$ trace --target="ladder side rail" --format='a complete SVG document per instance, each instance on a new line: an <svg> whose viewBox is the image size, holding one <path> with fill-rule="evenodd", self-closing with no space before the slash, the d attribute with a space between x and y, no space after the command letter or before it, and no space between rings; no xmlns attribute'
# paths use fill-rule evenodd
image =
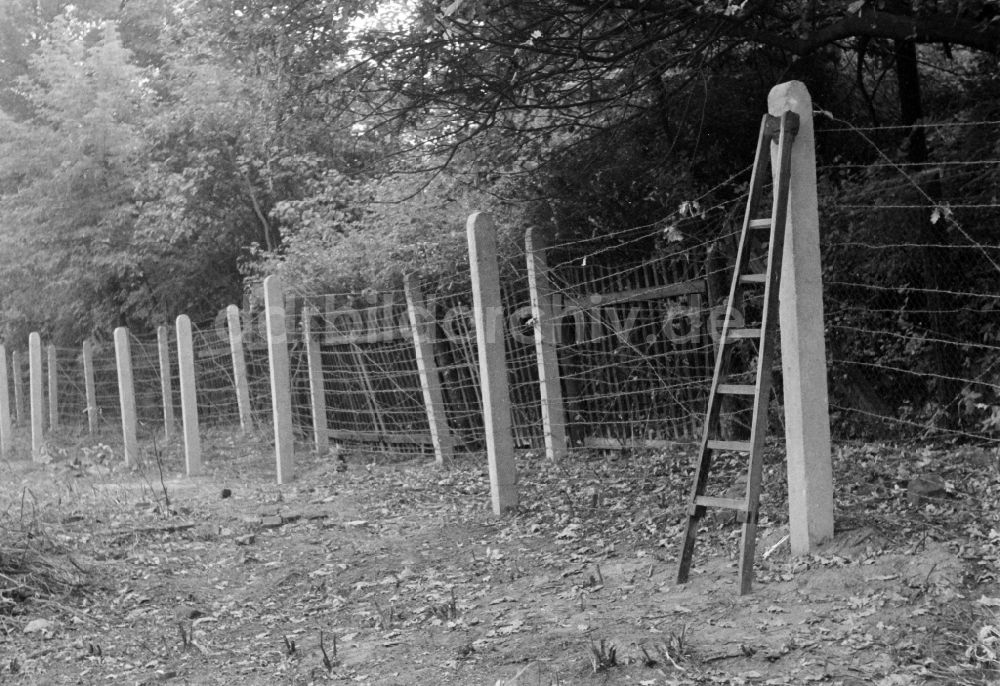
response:
<svg viewBox="0 0 1000 686"><path fill-rule="evenodd" d="M727 375L731 348L726 343L742 290L739 280L749 261L748 241L750 234L749 224L759 204L759 198L764 186L769 162L769 137L765 127L769 115L764 115L758 139L744 220L722 329L708 400L708 410L702 434L701 451L708 450L708 442L717 423L720 407L718 389L723 377ZM696 481L691 495L692 501L700 492Z"/></svg>
<svg viewBox="0 0 1000 686"><path fill-rule="evenodd" d="M762 119L755 156L742 229L734 269L720 341L725 341L731 325L733 311L738 305L742 291L740 278L746 270L750 257L749 241L751 234L750 224L759 208L760 200L768 175L768 167L770 163L770 145L771 135L767 128L770 115L765 114ZM724 349L726 345L720 345L720 351ZM716 371L721 369L717 363ZM773 231L773 214L772 216L772 233Z"/></svg>
<svg viewBox="0 0 1000 686"><path fill-rule="evenodd" d="M775 348L779 289L784 241L787 227L787 210L790 181L791 150L794 137L793 129L797 126L797 115L791 112L782 114L778 143L778 164L775 170L772 215L772 227L768 252L768 263L761 327L763 332L759 346L756 375L757 391L754 400L750 442L752 446L749 460L747 487L745 498L745 518L741 537L740 580L740 595L750 592L753 576L753 560L755 547L763 461L763 453L768 426L768 410L771 387L771 369Z"/></svg>

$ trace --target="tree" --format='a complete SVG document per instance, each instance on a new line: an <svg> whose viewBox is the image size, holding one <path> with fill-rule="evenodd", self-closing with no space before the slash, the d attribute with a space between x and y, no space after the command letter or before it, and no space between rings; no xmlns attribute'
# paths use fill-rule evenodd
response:
<svg viewBox="0 0 1000 686"><path fill-rule="evenodd" d="M22 122L5 115L6 128L11 134L0 143L0 179L3 252L4 302L8 335L25 336L29 328L38 328L53 336L81 339L95 319L115 319L105 310L102 317L94 310L104 308L98 295L108 279L127 279L132 266L126 257L129 235L128 203L136 154L141 146L140 123L149 105L144 72L130 63L113 24L88 22L66 14L54 22L49 34L29 61L30 78L22 79L21 88L32 115Z"/></svg>
<svg viewBox="0 0 1000 686"><path fill-rule="evenodd" d="M147 0L123 3L95 0L74 5L31 6L12 3L4 9L19 12L10 60L0 61L0 88L14 96L0 114L5 129L0 166L0 242L2 246L6 337L13 343L35 328L55 341L76 344L83 336L124 323L141 332L184 312L196 320L210 319L221 306L241 299L241 262L252 258L255 243L266 253L282 246L281 225L269 216L277 203L304 197L313 180L329 170L358 165L359 146L330 130L341 126L332 118L327 96L309 92L311 73L344 51L340 42L351 19L346 9L322 5L303 24L285 8L267 3L199 3L197 7Z"/></svg>
<svg viewBox="0 0 1000 686"><path fill-rule="evenodd" d="M818 62L854 50L862 63L871 41L898 41L903 45L959 46L993 55L1000 49L1000 25L990 20L1000 11L997 1L935 3L770 1L688 3L627 0L609 3L585 0L499 1L455 0L449 3L420 2L411 25L404 32L371 34L365 43L366 59L355 68L369 73L364 90L370 101L386 103L373 108L375 125L386 128L407 124L424 133L414 147L436 143L445 149L481 140L488 130L498 129L516 137L515 149L559 132L608 128L650 111L668 108L670 100L698 81L732 67L734 61L814 74Z"/></svg>
<svg viewBox="0 0 1000 686"><path fill-rule="evenodd" d="M283 209L313 196L324 180L358 167L366 152L347 132L350 123L337 118L341 109L329 105L337 96L316 92L311 86L318 73L344 52L344 35L351 16L349 2L335 7L322 3L298 6L307 15L299 16L286 7L252 2L239 5L208 2L179 18L168 34L175 47L164 55L156 84L161 104L147 126L150 162L139 186L137 234L152 251L170 246L166 253L152 260L163 276L158 289L169 311L205 312L205 308L238 300L242 269L252 271L254 261L271 258L284 246L286 228L298 226Z"/></svg>

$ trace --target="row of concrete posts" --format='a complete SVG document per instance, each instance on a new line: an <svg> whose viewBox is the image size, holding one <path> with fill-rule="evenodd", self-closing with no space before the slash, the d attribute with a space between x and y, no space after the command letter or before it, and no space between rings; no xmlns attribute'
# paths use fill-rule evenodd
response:
<svg viewBox="0 0 1000 686"><path fill-rule="evenodd" d="M819 240L811 98L802 83L793 82L776 86L769 95L769 112L778 117L787 109L798 113L801 127L794 143L789 208L789 231L785 244L780 304L791 539L793 552L805 552L833 534L833 508ZM489 215L476 212L466 222L492 507L498 515L518 507L518 494L503 327L504 313L500 286L495 227ZM556 345L556 316L542 238L529 231L526 237L529 282L546 451L549 459L560 460L568 453ZM264 280L264 299L277 480L279 484L293 479L295 463L288 339L284 296L276 277ZM455 444L445 419L440 380L434 361L433 330L417 284L407 279L406 292L412 336L436 462L448 463ZM183 437L187 474L202 474L191 321L183 314L175 322ZM314 330L315 312L308 310L302 316L315 448L325 452L329 442L319 332ZM137 422L129 333L123 326L114 332L125 462L130 465L138 459ZM29 363L32 454L37 459L42 455L44 410L41 339L36 332L29 335ZM227 320L240 422L245 430L251 424L251 407L239 309L230 305ZM159 357L164 426L169 438L174 422L167 326L158 328ZM0 344L0 448L9 455L12 436L6 349ZM82 351L89 427L94 432L97 420L92 346L85 341ZM55 349L48 345L49 426L59 425ZM23 362L16 351L11 359L15 379L20 380ZM14 383L17 418L23 417L20 383Z"/></svg>

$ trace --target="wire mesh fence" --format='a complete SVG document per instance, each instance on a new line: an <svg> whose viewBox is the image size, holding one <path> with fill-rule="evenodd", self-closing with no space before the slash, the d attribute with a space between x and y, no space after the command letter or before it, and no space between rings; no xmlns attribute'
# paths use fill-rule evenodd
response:
<svg viewBox="0 0 1000 686"><path fill-rule="evenodd" d="M705 324L708 295L697 263L657 258L626 267L597 264L560 264L555 271L556 292L562 303L563 317L557 332L562 336L558 346L560 359L565 361L563 375L573 443L614 447L690 440L698 430L696 415L704 403L707 382L711 379L713 346Z"/></svg>
<svg viewBox="0 0 1000 686"><path fill-rule="evenodd" d="M56 413L58 425L66 425L71 426L80 424L86 421L87 400L84 385L84 377L82 371L82 351L68 348L54 348L54 356L48 359L54 359L57 395Z"/></svg>
<svg viewBox="0 0 1000 686"><path fill-rule="evenodd" d="M374 450L408 452L422 449L430 443L405 302L401 292L300 295L301 305L295 304L289 324L292 359L292 392L295 423L305 434L313 424L312 383L320 384L322 393L323 425L329 438L346 445L361 446ZM305 337L307 317L317 350L314 361L320 368L311 379Z"/></svg>
<svg viewBox="0 0 1000 686"><path fill-rule="evenodd" d="M855 127L827 116L818 118L817 145L853 150L853 159L819 160L825 320L832 429L836 440L943 435L989 442L1000 440L1000 275L998 122L946 122L922 125L927 139L963 142L939 147L962 156L909 163L892 145L899 131ZM743 207L748 168L653 224L566 240L551 236L547 247L528 250L523 243L506 246L500 257L503 311L499 319L507 372L514 447L538 452L544 445L542 374L536 333L539 309L532 302L530 265L544 264L543 279L552 316L560 411L550 418L567 432L571 447L617 449L692 445L700 438ZM392 455L431 454L434 416L441 417L450 447L461 452L482 451L486 438L469 266L459 266L448 277L413 284L412 292L288 293L286 305L293 424L298 441L322 446L331 443ZM246 369L246 407L241 407L231 335L224 315L192 327L199 424L208 429L243 427L263 446L273 441L272 401L266 327L261 305L251 298L238 315L238 336ZM122 420L114 344L96 341L92 346L93 402L88 401L81 349L55 348L56 425L66 428L85 426L93 408L99 432L113 434ZM172 326L158 335L130 336L136 410L143 438L166 432L180 412L177 338ZM10 376L16 425L28 426L28 355L15 350ZM721 416L737 433L747 409L734 401ZM781 368L775 365L774 433L780 436ZM425 331L426 350L419 347L413 321ZM740 305L748 312L761 305L750 299ZM428 375L433 376L436 393L428 393ZM735 354L756 355L751 346Z"/></svg>
<svg viewBox="0 0 1000 686"><path fill-rule="evenodd" d="M209 426L240 426L240 417L234 377L233 363L227 328L212 322L192 326L192 343L194 355L195 375L197 382L197 403L199 423Z"/></svg>
<svg viewBox="0 0 1000 686"><path fill-rule="evenodd" d="M104 342L93 345L93 360L96 414L98 418L98 426L112 431L119 426L121 417L117 370L113 345L109 342Z"/></svg>

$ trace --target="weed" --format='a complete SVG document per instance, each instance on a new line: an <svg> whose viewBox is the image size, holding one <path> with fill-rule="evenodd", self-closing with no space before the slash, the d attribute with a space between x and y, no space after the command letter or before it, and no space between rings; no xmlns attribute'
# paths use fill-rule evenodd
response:
<svg viewBox="0 0 1000 686"><path fill-rule="evenodd" d="M606 671L611 668L617 666L617 648L612 644L601 639L597 645L591 642L590 647L591 653L590 658L594 674Z"/></svg>
<svg viewBox="0 0 1000 686"><path fill-rule="evenodd" d="M329 673L337 663L337 649L336 636L332 635L332 645L331 647L332 659L327 652L324 642L324 633L321 629L319 632L319 646L322 653L322 663L327 672Z"/></svg>
<svg viewBox="0 0 1000 686"><path fill-rule="evenodd" d="M686 636L688 628L686 624L679 633L672 631L669 632L666 641L657 645L658 652L662 658L664 663L669 663L676 669L680 671L685 671L679 664L687 657L687 647Z"/></svg>
<svg viewBox="0 0 1000 686"><path fill-rule="evenodd" d="M0 577L6 582L0 592L0 614L16 614L16 603L31 598L43 598L66 595L83 590L86 582L86 571L71 557L63 546L55 542L45 529L37 515L34 496L28 489L22 489L20 509L16 515L9 512L0 513ZM27 495L31 495L31 503L27 502Z"/></svg>

